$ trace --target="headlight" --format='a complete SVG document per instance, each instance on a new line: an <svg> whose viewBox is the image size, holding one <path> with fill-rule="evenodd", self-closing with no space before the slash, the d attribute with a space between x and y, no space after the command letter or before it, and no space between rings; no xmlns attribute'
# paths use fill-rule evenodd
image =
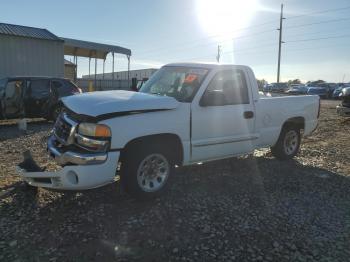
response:
<svg viewBox="0 0 350 262"><path fill-rule="evenodd" d="M101 124L85 123L81 123L80 125L79 123L78 133L85 136L94 137L108 138L111 137L111 132L109 127L105 125Z"/></svg>
<svg viewBox="0 0 350 262"><path fill-rule="evenodd" d="M76 142L79 146L84 148L88 150L99 151L105 151L109 148L110 142L111 132L109 127L105 125L102 124L84 123L79 124L79 125L77 134L75 135L76 141Z"/></svg>

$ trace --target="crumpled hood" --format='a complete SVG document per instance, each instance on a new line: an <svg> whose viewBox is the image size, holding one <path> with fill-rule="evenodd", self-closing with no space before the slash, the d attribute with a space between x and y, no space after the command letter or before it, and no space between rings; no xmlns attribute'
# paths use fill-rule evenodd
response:
<svg viewBox="0 0 350 262"><path fill-rule="evenodd" d="M101 91L79 94L81 95L75 95L63 98L62 101L67 108L78 114L80 114L95 117L108 114L120 112L125 112L157 110L174 109L179 106L179 102L175 99L171 97L153 95L144 93L120 90L115 90L113 91Z"/></svg>

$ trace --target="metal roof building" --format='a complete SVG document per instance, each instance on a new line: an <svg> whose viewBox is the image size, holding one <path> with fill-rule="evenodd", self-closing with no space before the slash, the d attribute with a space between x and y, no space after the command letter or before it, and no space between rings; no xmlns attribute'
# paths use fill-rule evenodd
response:
<svg viewBox="0 0 350 262"><path fill-rule="evenodd" d="M131 50L123 47L67 38L62 38L57 36L46 29L36 28L24 26L0 23L0 78L11 76L39 76L64 77L64 55L74 56L75 72L75 80L77 74L76 69L78 65L78 57L85 57L89 58L89 75L90 73L90 65L91 59L95 59L95 76L97 73L97 59L101 59L105 62L108 53L112 53L113 60L112 71L114 71L114 53L126 55L128 62L128 72L130 68L130 62ZM103 73L105 67L103 62Z"/></svg>
<svg viewBox="0 0 350 262"><path fill-rule="evenodd" d="M60 39L55 35L45 29L36 28L24 26L0 23L0 34L16 36L19 36L33 38L49 40L54 40L59 41Z"/></svg>
<svg viewBox="0 0 350 262"><path fill-rule="evenodd" d="M0 23L0 78L19 75L24 76L44 76L63 77L64 73L64 41L52 33L45 29L22 26Z"/></svg>

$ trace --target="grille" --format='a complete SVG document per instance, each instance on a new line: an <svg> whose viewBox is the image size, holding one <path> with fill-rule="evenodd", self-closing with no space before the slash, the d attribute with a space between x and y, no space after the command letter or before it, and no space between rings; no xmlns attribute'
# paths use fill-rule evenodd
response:
<svg viewBox="0 0 350 262"><path fill-rule="evenodd" d="M57 120L54 127L54 132L57 138L65 142L67 142L68 139L70 135L72 127L73 126L64 120L63 115L61 115Z"/></svg>
<svg viewBox="0 0 350 262"><path fill-rule="evenodd" d="M345 107L350 107L350 95L346 95L348 96L343 96L342 99L342 105Z"/></svg>

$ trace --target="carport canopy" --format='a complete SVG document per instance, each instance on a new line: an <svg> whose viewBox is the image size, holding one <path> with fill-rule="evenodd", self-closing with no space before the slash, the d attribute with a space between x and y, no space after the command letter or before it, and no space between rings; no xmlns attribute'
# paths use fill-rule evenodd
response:
<svg viewBox="0 0 350 262"><path fill-rule="evenodd" d="M75 82L77 78L77 69L78 57L85 57L89 58L89 76L91 75L90 64L91 58L95 58L95 73L94 77L95 81L95 85L96 87L97 64L97 59L103 59L103 78L104 80L105 65L105 61L108 54L112 52L112 60L113 58L112 67L112 73L113 71L112 77L114 81L114 78L115 54L122 54L127 56L128 62L128 82L129 80L130 62L131 50L123 47L111 45L92 42L74 39L61 37L60 39L64 41L64 55L74 56L74 62L76 65L75 70Z"/></svg>
<svg viewBox="0 0 350 262"><path fill-rule="evenodd" d="M61 38L64 42L64 54L66 55L84 57L90 58L105 59L109 52L113 54L116 53L123 54L127 56L131 56L131 50L123 47L92 42L79 40L75 39L65 38Z"/></svg>

